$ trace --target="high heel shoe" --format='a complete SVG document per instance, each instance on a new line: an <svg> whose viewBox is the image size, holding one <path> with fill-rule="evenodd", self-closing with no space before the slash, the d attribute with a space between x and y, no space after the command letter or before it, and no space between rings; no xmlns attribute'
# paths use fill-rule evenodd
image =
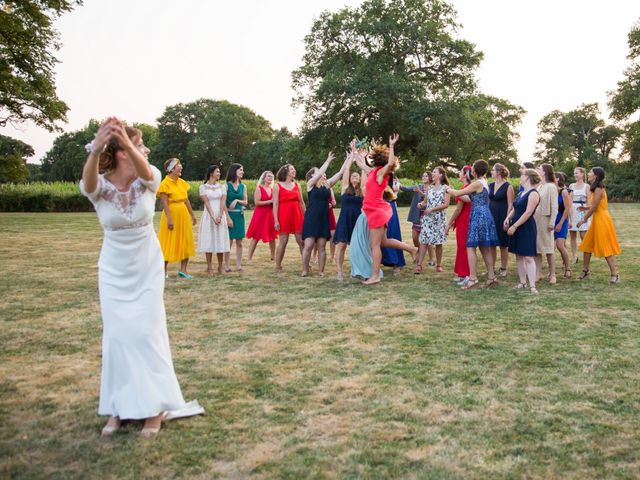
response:
<svg viewBox="0 0 640 480"><path fill-rule="evenodd" d="M610 284L616 284L620 283L620 277L619 273L615 273L617 274L611 276L610 279Z"/></svg>
<svg viewBox="0 0 640 480"><path fill-rule="evenodd" d="M578 278L580 280L584 280L589 278L590 276L590 270L588 269L584 270L583 270L581 274Z"/></svg>

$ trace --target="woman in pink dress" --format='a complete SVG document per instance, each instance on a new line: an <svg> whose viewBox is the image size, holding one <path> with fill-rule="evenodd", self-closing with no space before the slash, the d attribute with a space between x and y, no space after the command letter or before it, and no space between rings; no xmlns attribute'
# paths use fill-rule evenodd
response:
<svg viewBox="0 0 640 480"><path fill-rule="evenodd" d="M394 153L394 146L400 136L396 133L389 138L389 147L382 145L375 145L371 150L368 157L372 168L368 173L363 204L363 211L367 218L370 237L371 252L373 263L372 276L362 283L368 285L380 283L380 266L382 258L381 247L401 249L411 253L415 260L419 249L395 239L388 239L386 235L386 225L392 215L391 205L383 199L383 193L387 185L389 174L397 169L399 162Z"/></svg>
<svg viewBox="0 0 640 480"><path fill-rule="evenodd" d="M272 185L275 177L271 171L266 171L261 174L258 183L258 187L254 193L254 197L255 209L248 228L246 236L251 239L249 248L248 259L251 260L259 241L269 244L271 259L273 262L275 255L275 242L277 235L273 214L273 210Z"/></svg>

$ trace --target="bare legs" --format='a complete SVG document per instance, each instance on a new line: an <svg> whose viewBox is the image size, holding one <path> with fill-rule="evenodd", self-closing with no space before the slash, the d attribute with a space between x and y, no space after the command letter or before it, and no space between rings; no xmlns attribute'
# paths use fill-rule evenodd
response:
<svg viewBox="0 0 640 480"><path fill-rule="evenodd" d="M275 251L275 269L276 273L282 272L282 266L281 266L284 255L289 238L289 234L280 234L278 238L278 243L277 247ZM301 255L302 254L304 245L302 241L301 233L295 233L295 238L300 250Z"/></svg>
<svg viewBox="0 0 640 480"><path fill-rule="evenodd" d="M516 265L519 278L519 284L517 288L525 288L527 283L527 279L528 277L531 293L537 293L536 284L536 266L534 257L527 257L516 255Z"/></svg>
<svg viewBox="0 0 640 480"><path fill-rule="evenodd" d="M501 260L500 272L501 276L506 276L507 272L509 256L508 247L503 247L499 247L500 251L500 262ZM495 264L497 261L497 251L498 247L490 247L492 252L492 256L494 261L494 272L495 270Z"/></svg>
<svg viewBox="0 0 640 480"><path fill-rule="evenodd" d="M337 280L343 280L344 278L343 269L344 259L346 251L347 245L346 243L341 242L337 244Z"/></svg>
<svg viewBox="0 0 640 480"><path fill-rule="evenodd" d="M615 256L610 256L605 258L605 260L609 266L611 278L612 283L619 283L617 280L614 282L614 277L618 278L618 273L615 262ZM583 256L583 275L585 271L588 275L589 270L590 262L592 254L585 252Z"/></svg>
<svg viewBox="0 0 640 480"><path fill-rule="evenodd" d="M324 269L326 262L326 246L327 238L320 238L310 237L305 239L302 257L303 266L301 276L305 277L308 275L310 266L309 266L311 254L315 247L318 253L319 273L320 276L324 276Z"/></svg>
<svg viewBox="0 0 640 480"><path fill-rule="evenodd" d="M578 252L577 243L577 235L579 232L581 240L583 239L586 233L586 231L570 231L570 238L571 248L573 263L577 263L578 261L577 250Z"/></svg>
<svg viewBox="0 0 640 480"><path fill-rule="evenodd" d="M388 239L386 236L386 231L385 227L377 227L379 228L369 229L371 251L373 266L372 276L362 284L369 285L381 282L380 281L380 267L382 256L381 247L398 249L409 252L415 260L418 250L417 248L395 239Z"/></svg>
<svg viewBox="0 0 640 480"><path fill-rule="evenodd" d="M564 275L566 278L570 278L571 274L570 262L569 258L569 254L566 247L566 238L557 238L555 242L556 243L556 247L560 253L562 258L563 263Z"/></svg>
<svg viewBox="0 0 640 480"><path fill-rule="evenodd" d="M243 248L242 239L235 239L236 249L236 270L241 272L242 268L241 264L242 258ZM230 252L226 252L224 255L225 265L225 271L229 272L231 271L230 266Z"/></svg>
<svg viewBox="0 0 640 480"><path fill-rule="evenodd" d="M470 274L469 277L469 282L462 288L467 289L474 287L478 283L477 272L477 256L475 247L467 247L467 251ZM487 287L495 283L495 279L494 260L491 247L477 247L479 248L487 270Z"/></svg>
<svg viewBox="0 0 640 480"><path fill-rule="evenodd" d="M548 264L549 272L548 276L550 283L556 283L556 274L555 253L546 254L546 259ZM535 257L536 271L537 278L538 280L542 278L542 255L540 254Z"/></svg>
<svg viewBox="0 0 640 480"><path fill-rule="evenodd" d="M412 228L412 235L413 245L417 248L421 247L420 241L419 243L420 232ZM428 253L429 263L433 264L433 245L426 245L426 252ZM419 258L417 264L422 265L423 260L426 253L423 252Z"/></svg>
<svg viewBox="0 0 640 480"><path fill-rule="evenodd" d="M250 243L248 255L248 260L251 261L256 248L258 243L258 239L252 239ZM271 261L273 261L275 257L275 253L276 245L275 241L270 241L269 244L270 251Z"/></svg>

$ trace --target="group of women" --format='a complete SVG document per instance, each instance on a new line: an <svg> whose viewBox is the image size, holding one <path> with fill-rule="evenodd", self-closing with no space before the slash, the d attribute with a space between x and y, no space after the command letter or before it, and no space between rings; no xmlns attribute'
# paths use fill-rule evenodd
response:
<svg viewBox="0 0 640 480"><path fill-rule="evenodd" d="M549 266L548 282L556 283L554 246L561 252L565 277L571 277L570 258L564 242L570 230L572 234L572 255L577 258L573 240L582 237L583 269L580 279L589 278L591 255L604 256L611 270L611 284L621 281L613 257L621 252L608 208L603 169L595 167L587 173L578 167L574 172L576 181L567 188L564 174L555 174L550 164L522 166L519 193L515 195L505 167L496 163L491 171L494 183L488 184L489 165L482 159L460 170L461 189L450 188L445 169L439 167L423 175L422 185L403 188L415 192L409 216L415 244L402 243L394 198L400 186L393 174L400 163L393 150L400 136L393 134L387 144L359 145L353 140L341 168L329 179L326 173L334 157L331 153L320 167L313 168L306 174L309 205L305 205L293 165L283 165L276 174L264 171L254 194L255 210L246 234L251 240L248 257L252 257L258 242L268 242L277 273L282 271L282 262L290 235L294 235L302 256L302 277L309 274L312 251L317 250L319 274L324 275L327 243L331 239L337 246L338 279L343 280L345 251L349 248L351 276L361 278L365 286L381 282L384 257L395 270L404 265L403 251L411 253L419 275L427 252L435 251L436 272L442 272L443 245L450 230L457 230L456 280L464 290L478 286L476 249L480 250L487 272L486 286L496 285L497 252L500 247L499 275L507 275L508 253L515 254L519 282L516 288L527 288L527 279L532 293L536 293L543 258ZM83 169L81 191L92 201L104 230L104 241L100 255L98 281L103 324L102 367L99 414L110 416L101 435L112 436L125 420L145 420L141 435L147 437L157 434L163 420L204 413L197 401L185 403L174 371L168 339L163 294L168 262L180 261L179 276L189 278L188 259L195 254L192 228L197 222L188 197L189 184L181 179L182 166L178 158L165 161L165 179L148 161L141 131L127 127L114 117L102 122L93 142L87 146L88 158ZM222 185L220 167L210 166L198 191L205 207L199 226L198 250L206 255L208 275L213 275L213 253L217 254L217 272L230 271L231 241L236 243L236 270L241 270L245 230L243 210L248 204L242 164L231 164ZM342 178L342 207L338 220L332 222L333 185ZM162 213L158 237L153 230L155 197L161 198ZM445 212L453 196L457 207L447 223ZM350 170L355 162L360 172Z"/></svg>
<svg viewBox="0 0 640 480"><path fill-rule="evenodd" d="M585 251L582 280L590 275L588 253L605 256L611 270L611 283L618 283L619 277L613 257L620 252L612 222L606 211L606 194L603 183L604 171L596 166L589 174L578 166L574 172L575 182L567 186L566 174L554 171L550 164L542 164L536 169L526 161L521 170L520 189L517 195L508 180L509 170L498 162L489 171L493 182L488 182L489 166L483 159L461 169L459 175L463 187L459 190L450 188L446 170L442 166L423 173L421 186L401 186L393 173L399 163L393 152L398 135L390 138L389 145L356 146L353 141L340 169L329 179L326 173L334 157L331 153L320 167L314 167L306 174L308 207L304 201L293 164L286 164L275 174L266 170L261 176L254 194L255 211L246 234L251 240L248 258L252 258L258 242L268 242L276 272L280 272L289 237L293 235L300 249L303 277L309 275L312 252L317 252L319 276L324 276L327 242L337 245L337 277L344 280L344 257L354 231L360 236L356 243L364 248L351 248L352 276L362 278L365 284L377 283L381 278L380 264L394 267L394 274L405 264L403 250L415 255L415 274L422 274L426 254L437 272L443 272L443 247L450 231L456 230L457 251L454 269L456 283L465 290L479 286L477 267L479 250L487 271L486 287L495 286L498 276L507 276L510 252L515 254L520 289L529 286L531 293L537 293L536 284L542 277L543 262L548 265L548 283L556 284L556 249L561 255L564 277L572 278L571 264L577 263L577 236L582 238L581 250ZM247 206L247 191L242 181L243 167L232 163L227 173L225 186L219 183L220 171L217 166L210 166L200 191L204 207L197 250L206 254L208 275L213 275L212 254L218 255L218 272L229 271L230 241L236 240L236 270L241 270L244 223L243 209ZM187 197L188 184L179 178L182 168L178 159L170 159L165 165L168 174L158 190L163 206L159 236L166 262L181 261L180 277L192 278L186 271L188 259L194 252L191 226L196 220ZM413 246L402 242L394 194L400 189L414 193L408 219L412 224ZM336 223L333 213L335 200L332 188L342 178L341 216ZM456 208L448 222L445 212L455 198ZM593 216L597 227L587 236ZM569 235L571 240L571 258L565 241ZM350 171L354 162L360 171ZM361 211L364 217L356 229Z"/></svg>

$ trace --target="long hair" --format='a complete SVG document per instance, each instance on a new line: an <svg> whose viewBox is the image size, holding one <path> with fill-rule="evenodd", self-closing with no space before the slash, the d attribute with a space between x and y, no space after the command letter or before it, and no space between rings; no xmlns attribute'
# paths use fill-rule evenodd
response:
<svg viewBox="0 0 640 480"><path fill-rule="evenodd" d="M344 193L349 195L353 195L361 197L363 196L361 185L362 179L361 175L357 172L352 172L349 176L349 182L347 187L346 188ZM351 182L351 176L355 174L359 175L358 176L359 180L357 187L354 187Z"/></svg>
<svg viewBox="0 0 640 480"><path fill-rule="evenodd" d="M203 183L207 183L211 176L215 171L215 170L219 170L219 167L216 165L210 165L207 169L204 179Z"/></svg>
<svg viewBox="0 0 640 480"><path fill-rule="evenodd" d="M117 168L117 162L116 153L125 149L118 144L117 140L113 139L108 142L104 151L100 154L99 161L99 171L102 173L113 171ZM125 130L129 139L133 139L138 136L142 136L141 130L126 125Z"/></svg>
<svg viewBox="0 0 640 480"><path fill-rule="evenodd" d="M558 186L561 190L565 188L566 188L567 176L564 172L556 172L555 175L556 182Z"/></svg>
<svg viewBox="0 0 640 480"><path fill-rule="evenodd" d="M555 179L554 170L552 165L547 163L546 163L539 165L542 170L544 175L544 179L546 183L554 183Z"/></svg>
<svg viewBox="0 0 640 480"><path fill-rule="evenodd" d="M594 181L590 185L590 191L593 192L598 188L605 188L604 180L605 178L605 170L601 167L593 167L591 170L596 177Z"/></svg>
<svg viewBox="0 0 640 480"><path fill-rule="evenodd" d="M434 170L438 171L441 175L441 177L440 181L441 185L449 185L447 174L444 168L440 166L434 168Z"/></svg>
<svg viewBox="0 0 640 480"><path fill-rule="evenodd" d="M242 169L242 165L238 163L232 163L228 168L226 176L226 181L232 183L238 180L237 172L241 167ZM241 184L241 180L239 180L240 182Z"/></svg>
<svg viewBox="0 0 640 480"><path fill-rule="evenodd" d="M286 164L285 164L279 168L276 174L276 178L278 181L282 182L286 181L289 170L292 165L288 163Z"/></svg>
<svg viewBox="0 0 640 480"><path fill-rule="evenodd" d="M389 159L389 147L383 144L378 144L373 147L369 152L367 159L368 165L372 167L379 167L383 166L387 164Z"/></svg>

